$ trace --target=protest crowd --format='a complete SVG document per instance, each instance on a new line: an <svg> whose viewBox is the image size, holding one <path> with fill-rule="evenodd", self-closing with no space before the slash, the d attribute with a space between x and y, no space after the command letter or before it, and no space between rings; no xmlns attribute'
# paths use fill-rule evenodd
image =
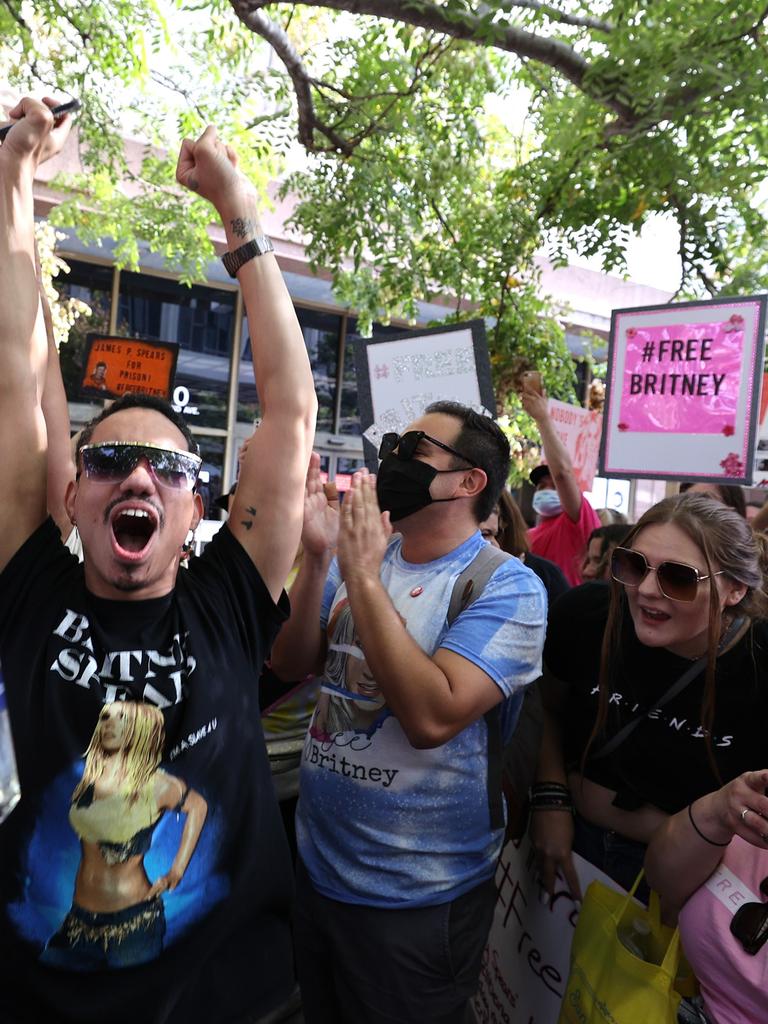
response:
<svg viewBox="0 0 768 1024"><path fill-rule="evenodd" d="M236 486L220 500L229 518L200 556L187 557L188 540L201 518L198 444L181 415L162 399L133 392L106 406L71 445L67 407L35 250L32 186L37 166L60 151L71 125L44 103L24 98L0 147L0 459L6 481L0 511L0 660L22 798L0 827L0 1021L16 1024L174 1024L206 1021L215 1024L448 1024L501 1019L477 998L486 947L502 893L496 874L504 843L531 843L542 904L564 891L582 912L573 949L597 942L580 864L638 900L628 914L637 934L621 948L650 972L627 971L625 998L641 1000L668 974L664 1016L569 1016L578 989L561 976L562 1006L535 1024L602 1019L739 1024L768 1023L768 759L763 741L768 714L768 549L760 512L749 522L739 487L687 483L631 523L586 501L541 389L523 379L520 400L539 428L546 459L530 473L535 522L528 524L508 487L510 444L495 420L453 400L436 401L400 432L382 435L377 474L358 470L343 500L324 482L312 447L317 403L304 341L249 183L213 127L180 148L176 182L211 202L227 235L226 268L238 281L248 316L262 420L241 453Z"/></svg>

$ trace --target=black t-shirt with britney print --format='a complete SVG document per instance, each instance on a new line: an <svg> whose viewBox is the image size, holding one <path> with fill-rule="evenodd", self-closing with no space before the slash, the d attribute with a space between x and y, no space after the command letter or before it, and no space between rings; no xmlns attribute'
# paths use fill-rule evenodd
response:
<svg viewBox="0 0 768 1024"><path fill-rule="evenodd" d="M66 551L50 519L20 549L0 576L0 653L22 789L22 800L0 829L0 1021L150 1024L229 1020L264 1014L289 996L294 984L290 935L291 863L272 786L259 717L258 682L260 668L286 612L286 598L276 607L248 555L226 527L178 577L175 591L164 597L136 602L94 598L85 588L82 566Z"/></svg>

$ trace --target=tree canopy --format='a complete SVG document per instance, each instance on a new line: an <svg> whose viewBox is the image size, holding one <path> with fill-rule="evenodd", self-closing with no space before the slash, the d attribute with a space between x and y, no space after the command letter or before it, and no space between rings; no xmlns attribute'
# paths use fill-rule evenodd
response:
<svg viewBox="0 0 768 1024"><path fill-rule="evenodd" d="M178 139L213 121L231 137L249 172L263 186L277 174L297 201L292 220L305 237L311 262L331 271L338 298L360 312L360 321L414 316L417 301L439 294L450 298L453 318L482 314L492 322L491 347L499 394L504 396L521 365L538 365L553 390L567 399L574 381L557 313L539 292L534 255L544 246L554 261L565 262L569 251L600 257L606 270L623 271L627 241L652 215L671 215L679 227L683 276L669 288L710 294L766 284L765 217L759 194L768 156L768 116L764 108L768 6L762 1L676 0L319 0L269 4L254 0L96 0L86 6L73 0L5 0L0 7L0 60L13 87L53 87L82 98L81 145L87 179L69 183L77 190L55 215L86 238L117 238L119 261L135 265L140 238L195 278L211 255L205 205L172 189L172 158ZM141 170L126 167L120 135L136 131L149 142ZM134 189L129 200L118 186L127 178Z"/></svg>

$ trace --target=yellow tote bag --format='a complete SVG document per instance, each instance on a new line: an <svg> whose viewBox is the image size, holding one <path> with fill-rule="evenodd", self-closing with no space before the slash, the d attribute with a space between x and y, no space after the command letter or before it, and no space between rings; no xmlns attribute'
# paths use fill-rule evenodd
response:
<svg viewBox="0 0 768 1024"><path fill-rule="evenodd" d="M679 932L661 924L658 895L652 892L649 909L641 907L632 898L643 876L641 872L629 894L620 893L595 880L587 888L573 938L569 979L557 1024L675 1024L681 996L674 989L680 955ZM657 964L641 959L624 946L618 935L619 925L638 918L644 920L649 927L649 937L661 962Z"/></svg>

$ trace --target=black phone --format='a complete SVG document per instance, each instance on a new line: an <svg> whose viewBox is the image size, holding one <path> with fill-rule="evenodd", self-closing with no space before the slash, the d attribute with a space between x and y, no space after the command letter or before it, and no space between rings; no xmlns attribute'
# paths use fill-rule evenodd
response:
<svg viewBox="0 0 768 1024"><path fill-rule="evenodd" d="M52 113L55 118L59 118L69 113L73 113L80 109L80 100L73 99L69 101L52 108ZM13 124L0 128L0 142L4 139L13 126Z"/></svg>

